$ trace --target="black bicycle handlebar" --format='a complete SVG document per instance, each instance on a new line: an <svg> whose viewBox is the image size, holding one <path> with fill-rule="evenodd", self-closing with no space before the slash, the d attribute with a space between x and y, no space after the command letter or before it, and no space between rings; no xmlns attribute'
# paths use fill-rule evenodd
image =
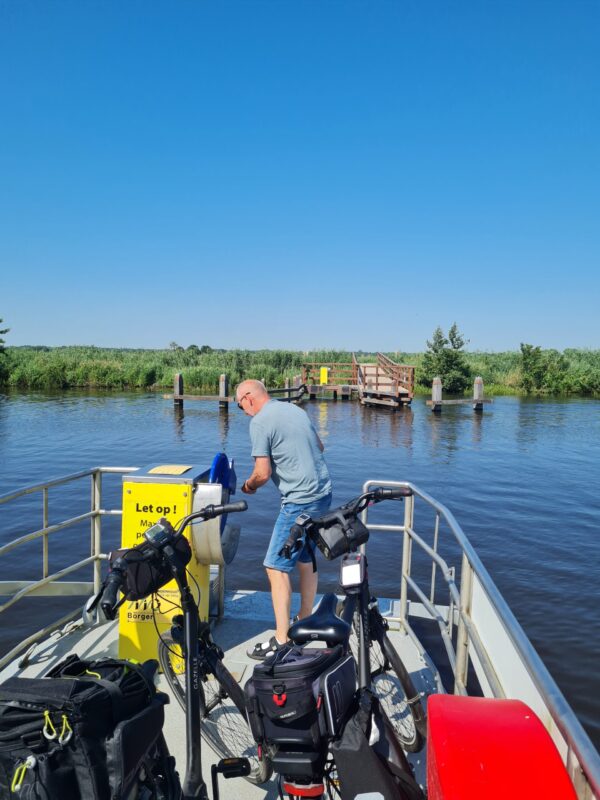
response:
<svg viewBox="0 0 600 800"><path fill-rule="evenodd" d="M413 495L412 489L408 487L379 487L373 491L376 501L387 499L402 499Z"/></svg>
<svg viewBox="0 0 600 800"><path fill-rule="evenodd" d="M337 522L343 524L349 520L355 518L370 502L377 503L385 500L396 499L402 499L414 495L411 487L378 487L351 500L342 506L315 519L306 514L300 515L296 520L284 545L279 552L279 555L289 559L292 553L300 549L305 531L309 533L313 529L331 526Z"/></svg>
<svg viewBox="0 0 600 800"><path fill-rule="evenodd" d="M246 510L248 506L246 500L243 500L232 503L219 505L209 505L185 517L175 532L177 536L181 535L188 524L197 519L203 519L207 520L230 513L238 513Z"/></svg>

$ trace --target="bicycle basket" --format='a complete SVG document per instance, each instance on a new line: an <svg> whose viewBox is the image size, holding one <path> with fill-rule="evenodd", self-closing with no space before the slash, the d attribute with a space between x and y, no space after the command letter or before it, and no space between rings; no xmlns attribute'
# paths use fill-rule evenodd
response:
<svg viewBox="0 0 600 800"><path fill-rule="evenodd" d="M148 560L147 555L157 551L149 545L128 549L123 549L112 552L110 558L111 562L120 556L125 560L127 567L125 573L125 579L121 590L129 601L142 599L154 593L171 580L173 576L170 565L159 557ZM175 542L174 549L185 566L191 560L191 548L188 540L182 536Z"/></svg>
<svg viewBox="0 0 600 800"><path fill-rule="evenodd" d="M354 551L361 545L367 542L369 535L369 529L357 518L350 521L336 522L326 527L320 527L317 531L316 544L327 560L333 560L346 553Z"/></svg>

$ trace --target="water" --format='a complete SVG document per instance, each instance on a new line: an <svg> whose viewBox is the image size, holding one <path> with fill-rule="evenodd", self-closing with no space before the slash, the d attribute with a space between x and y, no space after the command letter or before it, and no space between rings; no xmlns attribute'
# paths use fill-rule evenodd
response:
<svg viewBox="0 0 600 800"><path fill-rule="evenodd" d="M365 478L410 480L451 509L531 640L594 741L600 748L600 687L596 669L600 658L600 590L596 576L600 554L600 417L598 400L537 400L498 398L478 416L468 407L447 407L438 418L418 399L411 409L391 415L387 410L365 409L354 403L314 403L305 405L326 447L326 454L334 482L334 504L357 494ZM183 416L176 416L170 403L153 394L66 394L0 396L0 494L33 483L99 465L144 466L153 463L187 463L207 467L218 450L234 458L241 481L251 473L248 419L236 409L224 416L210 403L187 403ZM248 499L249 511L244 514L241 546L228 574L228 587L267 589L262 560L278 506L278 494L270 484ZM372 582L380 596L396 595L399 583L399 552L392 539L370 543ZM3 541L41 525L41 502L25 498L14 511L0 510L0 535ZM55 521L87 509L76 504L74 490L62 489L50 503L50 520ZM50 566L54 568L79 547L83 556L90 537L88 523L70 535ZM19 639L31 619L15 613L0 631L0 652ZM29 558L19 560L19 574L39 575L39 544ZM105 480L106 505L119 503L119 479ZM42 622L56 614L58 601L46 598L36 614ZM334 585L337 568L327 566L321 586ZM118 522L106 526L107 537L118 543ZM5 560L3 579L14 570L16 560Z"/></svg>

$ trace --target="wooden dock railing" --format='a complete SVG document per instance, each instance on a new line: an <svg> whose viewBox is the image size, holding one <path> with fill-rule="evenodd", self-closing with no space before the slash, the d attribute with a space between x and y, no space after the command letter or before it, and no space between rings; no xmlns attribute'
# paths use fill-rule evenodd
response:
<svg viewBox="0 0 600 800"><path fill-rule="evenodd" d="M357 380L355 364L354 360L350 362L308 362L302 365L302 383L309 385L319 385L321 382L321 369L327 369L327 383L333 385L346 385L357 386Z"/></svg>
<svg viewBox="0 0 600 800"><path fill-rule="evenodd" d="M397 364L382 353L377 353L377 364L389 377L393 379L399 389L404 389L411 399L414 397L415 366Z"/></svg>

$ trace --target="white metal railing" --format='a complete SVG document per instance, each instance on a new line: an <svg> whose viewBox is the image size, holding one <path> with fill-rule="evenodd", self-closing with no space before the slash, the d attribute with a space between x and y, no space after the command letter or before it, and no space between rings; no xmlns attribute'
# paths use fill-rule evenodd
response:
<svg viewBox="0 0 600 800"><path fill-rule="evenodd" d="M31 596L86 596L99 591L101 583L101 565L108 555L102 552L102 521L103 517L123 515L121 509L103 509L102 504L102 475L107 474L125 474L135 471L138 467L97 467L29 486L13 492L0 496L0 507L25 496L39 493L42 507L42 528L22 535L0 546L0 558L33 541L42 540L42 562L41 577L36 580L0 580L0 596L7 598L0 608L0 615L24 598ZM90 524L90 555L53 573L49 569L50 538L60 532L88 520ZM50 524L48 509L49 492L55 488L87 479L91 480L90 510L76 516ZM49 631L55 629L59 623L55 623L33 634L0 659L0 669L26 646L46 636ZM92 581L76 581L62 580L67 576L86 567L92 567ZM60 625L80 612L80 608L75 610L61 620Z"/></svg>
<svg viewBox="0 0 600 800"><path fill-rule="evenodd" d="M371 530L403 532L399 623L423 653L423 648L410 623L411 610L410 591L430 619L436 621L454 678L454 694L467 694L467 677L470 663L474 669L484 695L491 697L520 699L529 704L546 725L562 757L580 799L600 798L600 756L502 596L451 512L425 492L409 482L369 480L362 486L365 492L376 486L410 487L414 495L405 499L403 524L374 524L369 522L369 508L362 513L362 520ZM434 512L434 519L430 545L415 529L415 499ZM440 554L442 527L450 532L450 541L458 545L461 577L456 581L457 565L450 565ZM425 588L413 576L413 547L431 560L430 579ZM435 601L440 575L448 591L443 605Z"/></svg>

